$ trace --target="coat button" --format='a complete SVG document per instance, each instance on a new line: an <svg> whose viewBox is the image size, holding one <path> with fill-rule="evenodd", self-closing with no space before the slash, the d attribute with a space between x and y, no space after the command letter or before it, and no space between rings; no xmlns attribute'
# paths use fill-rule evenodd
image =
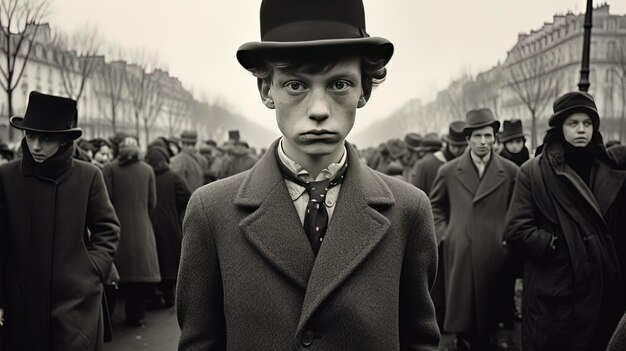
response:
<svg viewBox="0 0 626 351"><path fill-rule="evenodd" d="M302 336L301 337L301 342L302 346L307 347L313 344L313 339L309 332L304 332Z"/></svg>

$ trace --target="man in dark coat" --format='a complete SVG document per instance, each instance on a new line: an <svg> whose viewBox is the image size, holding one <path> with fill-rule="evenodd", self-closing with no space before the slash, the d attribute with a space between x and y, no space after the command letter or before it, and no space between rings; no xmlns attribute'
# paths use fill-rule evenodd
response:
<svg viewBox="0 0 626 351"><path fill-rule="evenodd" d="M130 326L140 326L145 315L145 303L150 293L151 283L160 282L160 276L155 239L149 215L149 211L155 208L157 202L154 173L151 167L139 160L136 138L127 137L120 143L118 159L104 166L103 173L109 195L121 224L121 234L119 246L115 261L120 277L120 291L126 295L125 309L126 315L126 323Z"/></svg>
<svg viewBox="0 0 626 351"><path fill-rule="evenodd" d="M164 306L169 307L174 306L174 290L179 266L182 237L182 219L191 193L184 181L180 176L170 170L168 154L164 145L154 144L147 149L146 161L154 170L156 181L157 206L149 213L155 236L161 277L160 289L163 294Z"/></svg>
<svg viewBox="0 0 626 351"><path fill-rule="evenodd" d="M226 160L222 166L223 168L223 177L229 177L236 174L240 173L253 167L257 160L256 158L250 155L249 148L248 144L244 141L240 140L235 140L233 144L232 148L228 150L230 157L226 159Z"/></svg>
<svg viewBox="0 0 626 351"><path fill-rule="evenodd" d="M25 136L22 142L23 158L0 166L0 333L4 335L4 350L54 350L73 351L102 349L103 333L102 282L109 272L118 243L120 226L106 191L102 175L96 166L72 158L74 148L73 141L83 133L76 126L76 101L31 91L25 117L12 117L10 123L15 128L25 130Z"/></svg>
<svg viewBox="0 0 626 351"><path fill-rule="evenodd" d="M499 129L499 123L488 108L468 111L464 129L468 146L464 154L440 167L431 190L431 200L438 240L442 241L444 260L445 315L444 330L457 334L457 346L459 350L489 349L492 337L496 330L501 311L501 299L503 288L500 284L507 252L502 245L506 212L511 200L517 169L516 165L493 152L495 134Z"/></svg>
<svg viewBox="0 0 626 351"><path fill-rule="evenodd" d="M262 42L246 43L238 51L239 62L258 77L260 95L266 106L276 110L276 118L283 137L275 142L251 170L207 185L192 195L185 218L182 255L177 292L177 310L181 333L179 350L288 350L308 348L318 350L437 350L439 335L429 291L436 273L436 252L432 214L425 194L409 184L374 171L363 164L354 148L344 141L354 122L357 108L364 106L369 98L373 83L382 81L386 75L384 67L391 57L393 45L385 39L368 36L365 31L363 5L360 0L333 2L296 2L289 0L264 0L261 6Z"/></svg>
<svg viewBox="0 0 626 351"><path fill-rule="evenodd" d="M520 166L530 158L528 150L525 145L526 139L526 135L523 131L521 120L514 119L512 120L505 120L503 123L503 131L498 135L498 139L501 144L503 144L503 148L500 153L501 156L513 162L517 165Z"/></svg>
<svg viewBox="0 0 626 351"><path fill-rule="evenodd" d="M541 154L523 165L519 173L513 201L507 217L507 242L522 254L524 261L524 276L522 341L524 350L605 350L609 339L625 308L623 274L626 264L626 233L624 215L626 207L626 164L607 153L598 129L600 121L595 103L590 94L572 91L560 97L554 103L554 113L550 119Z"/></svg>
<svg viewBox="0 0 626 351"><path fill-rule="evenodd" d="M186 184L192 192L204 184L208 177L209 171L208 160L198 153L196 148L197 138L197 132L193 131L184 131L181 136L182 151L171 158L170 165L171 170L176 173L184 179Z"/></svg>
<svg viewBox="0 0 626 351"><path fill-rule="evenodd" d="M430 194L431 188L439 167L445 163L463 154L467 145L463 131L465 125L465 121L452 121L449 126L449 134L443 137L446 147L442 150L436 150L424 156L420 161L415 164L413 174L414 174L412 183L427 194Z"/></svg>
<svg viewBox="0 0 626 351"><path fill-rule="evenodd" d="M412 184L414 183L414 168L416 163L421 159L422 155L422 136L417 133L412 132L406 134L404 140L405 145L407 151L404 157L404 165L403 176L406 181Z"/></svg>

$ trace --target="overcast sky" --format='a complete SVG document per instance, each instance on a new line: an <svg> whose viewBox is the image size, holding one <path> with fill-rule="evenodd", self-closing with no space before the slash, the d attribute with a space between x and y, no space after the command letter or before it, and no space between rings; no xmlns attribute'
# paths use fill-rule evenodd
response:
<svg viewBox="0 0 626 351"><path fill-rule="evenodd" d="M388 67L389 72L387 81L375 90L369 103L358 112L354 131L361 130L374 120L385 117L410 99L417 98L428 101L453 78L468 70L476 73L494 66L515 43L518 33L540 28L544 22L551 22L555 13L584 12L586 0L478 0L470 1L448 0L364 0L367 30L371 36L383 36L395 44L395 53ZM199 95L204 94L210 98L227 101L231 109L276 131L273 111L266 109L260 102L254 78L238 64L235 55L237 48L245 42L260 40L259 19L259 0L52 0L48 18L52 26L68 33L89 23L98 27L106 41L131 49L141 48L158 54L161 62L168 68L171 75L179 77L185 86ZM626 0L610 0L611 13L623 15L626 11Z"/></svg>

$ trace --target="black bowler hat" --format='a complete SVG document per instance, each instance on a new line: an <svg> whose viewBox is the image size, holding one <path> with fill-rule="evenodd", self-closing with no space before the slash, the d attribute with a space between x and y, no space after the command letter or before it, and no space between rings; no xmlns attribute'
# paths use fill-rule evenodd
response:
<svg viewBox="0 0 626 351"><path fill-rule="evenodd" d="M465 138L464 130L466 123L463 121L452 121L449 126L449 131L448 135L443 136L443 140L447 143L453 145L467 145L467 142Z"/></svg>
<svg viewBox="0 0 626 351"><path fill-rule="evenodd" d="M260 10L261 42L248 42L238 48L237 57L240 63L244 68L249 69L262 65L265 59L274 57L279 58L286 56L310 57L310 55L331 54L366 54L370 59L381 60L386 64L390 59L393 53L393 44L386 39L379 37L371 37L367 34L365 24L365 15L362 0L310 0L306 1L284 0L263 0Z"/></svg>
<svg viewBox="0 0 626 351"><path fill-rule="evenodd" d="M440 139L436 133L428 133L424 135L422 143L421 151L428 152L433 151L437 151L441 149L443 145L442 141Z"/></svg>
<svg viewBox="0 0 626 351"><path fill-rule="evenodd" d="M512 140L517 139L524 138L527 136L523 131L522 124L521 120L517 119L509 120L505 120L503 123L503 131L498 135L498 139L501 143L505 143Z"/></svg>
<svg viewBox="0 0 626 351"><path fill-rule="evenodd" d="M470 110L466 115L466 124L463 130L465 135L469 135L473 130L483 128L489 126L493 126L495 133L499 130L500 126L500 122L496 120L491 110L487 108L479 108L481 109Z"/></svg>
<svg viewBox="0 0 626 351"><path fill-rule="evenodd" d="M593 124L596 129L599 125L599 114L593 97L589 94L585 92L574 91L565 94L556 99L553 105L554 114L549 118L549 126L552 127L560 126L566 118L572 114L579 112L583 112L588 114L592 120Z"/></svg>
<svg viewBox="0 0 626 351"><path fill-rule="evenodd" d="M420 150L423 138L420 134L412 132L411 132L407 134L406 133L404 140L407 149L418 152Z"/></svg>
<svg viewBox="0 0 626 351"><path fill-rule="evenodd" d="M29 96L27 108L24 117L14 116L10 118L10 124L15 128L34 132L45 133L55 133L66 134L75 139L79 138L82 134L82 130L76 127L77 121L77 114L76 101L71 99L57 96L43 94L36 91L32 91Z"/></svg>

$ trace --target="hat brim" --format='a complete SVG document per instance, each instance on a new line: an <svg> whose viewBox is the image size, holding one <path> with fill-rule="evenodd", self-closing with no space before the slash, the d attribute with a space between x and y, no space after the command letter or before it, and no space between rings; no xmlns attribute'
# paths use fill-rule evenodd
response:
<svg viewBox="0 0 626 351"><path fill-rule="evenodd" d="M442 138L445 143L458 146L467 145L467 141L458 141L450 139L448 135L446 135Z"/></svg>
<svg viewBox="0 0 626 351"><path fill-rule="evenodd" d="M311 54L320 56L329 55L353 54L358 55L364 54L374 60L382 60L384 66L388 63L392 56L394 51L394 47L392 43L385 38L377 37L368 37L366 38L332 39L304 41L282 42L273 41L253 42L249 42L241 45L237 51L237 59L242 66L247 69L263 66L266 59L272 59L296 57L310 57Z"/></svg>
<svg viewBox="0 0 626 351"><path fill-rule="evenodd" d="M494 131L498 131L500 128L500 122L496 120L494 121L488 121L473 125L464 127L463 132L465 134L471 133L472 130L483 128L488 126L492 126L494 127Z"/></svg>
<svg viewBox="0 0 626 351"><path fill-rule="evenodd" d="M595 118L599 124L599 115L597 111L588 106L584 105L575 105L562 110L557 113L553 114L550 118L548 122L548 126L555 126L558 124L562 123L564 119L572 114L579 112L585 112L590 114L590 117Z"/></svg>
<svg viewBox="0 0 626 351"><path fill-rule="evenodd" d="M502 136L498 137L498 139L501 143L505 143L512 140L521 138L525 138L529 135L526 133L517 133L512 135Z"/></svg>
<svg viewBox="0 0 626 351"><path fill-rule="evenodd" d="M17 129L30 131L39 133L58 134L63 134L68 135L74 140L79 138L82 134L82 128L74 128L62 130L45 130L33 128L24 125L24 118L20 116L12 116L9 121L12 126Z"/></svg>
<svg viewBox="0 0 626 351"><path fill-rule="evenodd" d="M421 146L411 146L407 144L406 147L408 149L416 152L420 152L421 150Z"/></svg>

